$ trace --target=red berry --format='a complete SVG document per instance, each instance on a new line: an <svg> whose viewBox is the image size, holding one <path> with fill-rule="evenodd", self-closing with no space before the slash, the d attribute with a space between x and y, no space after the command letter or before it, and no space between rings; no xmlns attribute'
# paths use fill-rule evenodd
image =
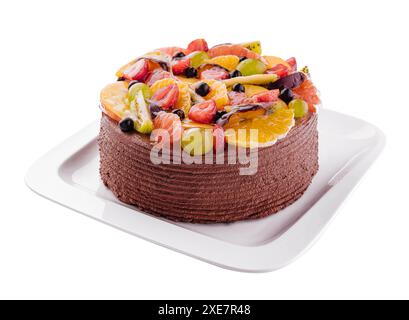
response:
<svg viewBox="0 0 409 320"><path fill-rule="evenodd" d="M295 57L292 57L287 60L286 61L291 67L292 68L291 71L295 72L297 69L297 62Z"/></svg>
<svg viewBox="0 0 409 320"><path fill-rule="evenodd" d="M214 119L217 110L215 102L213 100L209 100L195 105L190 108L189 114L189 118L194 121L199 123L203 123L207 124L212 122Z"/></svg>
<svg viewBox="0 0 409 320"><path fill-rule="evenodd" d="M129 80L132 80L143 81L146 77L149 71L149 64L147 60L145 59L141 59L124 71L123 77Z"/></svg>
<svg viewBox="0 0 409 320"><path fill-rule="evenodd" d="M174 60L172 63L172 70L175 75L179 75L184 73L186 69L190 67L190 59L186 57L185 58Z"/></svg>
<svg viewBox="0 0 409 320"><path fill-rule="evenodd" d="M152 97L152 104L156 105L160 107L165 110L170 110L176 103L178 99L179 95L179 90L177 85L175 84L174 84L169 86L162 88L155 92L155 93Z"/></svg>
<svg viewBox="0 0 409 320"><path fill-rule="evenodd" d="M282 78L288 75L289 71L288 67L281 64L277 64L277 65L270 69L266 71L266 73L271 74L275 74Z"/></svg>
<svg viewBox="0 0 409 320"><path fill-rule="evenodd" d="M274 102L278 100L278 98L280 91L278 90L270 90L253 96L252 98L254 102Z"/></svg>
<svg viewBox="0 0 409 320"><path fill-rule="evenodd" d="M190 52L199 51L203 51L207 52L209 50L208 47L206 40L202 39L198 39L194 40L188 45L187 50Z"/></svg>
<svg viewBox="0 0 409 320"><path fill-rule="evenodd" d="M216 153L221 151L224 150L225 143L225 139L224 130L221 126L218 125L217 124L213 130L213 142L214 150Z"/></svg>
<svg viewBox="0 0 409 320"><path fill-rule="evenodd" d="M148 86L152 86L156 81L166 78L170 78L171 76L171 74L169 72L165 71L162 69L156 69L149 73L145 81Z"/></svg>
<svg viewBox="0 0 409 320"><path fill-rule="evenodd" d="M216 67L212 67L212 68L201 71L199 76L201 80L202 79L209 79L222 80L227 79L231 76L230 75L228 71L223 69L224 68Z"/></svg>

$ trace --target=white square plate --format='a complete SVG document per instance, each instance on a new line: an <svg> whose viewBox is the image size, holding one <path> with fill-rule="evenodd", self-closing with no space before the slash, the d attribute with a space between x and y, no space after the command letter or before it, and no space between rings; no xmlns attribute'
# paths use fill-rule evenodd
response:
<svg viewBox="0 0 409 320"><path fill-rule="evenodd" d="M355 118L327 110L321 110L319 116L319 153L320 169L306 193L292 205L275 215L263 219L228 224L208 225L177 223L158 218L139 211L135 208L119 202L102 183L99 177L97 138L99 127L99 121L94 122L46 154L33 165L26 176L26 183L35 192L49 199L95 219L144 239L224 268L250 272L265 272L280 268L291 262L310 246L335 214L338 208L382 150L385 142L383 133L371 124Z"/></svg>

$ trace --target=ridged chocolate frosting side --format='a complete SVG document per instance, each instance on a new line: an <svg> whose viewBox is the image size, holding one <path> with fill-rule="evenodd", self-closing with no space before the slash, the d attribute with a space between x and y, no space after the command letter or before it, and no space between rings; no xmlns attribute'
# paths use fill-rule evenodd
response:
<svg viewBox="0 0 409 320"><path fill-rule="evenodd" d="M103 114L98 142L100 154L100 174L103 182L121 202L134 205L144 212L178 221L201 223L211 223L228 222L265 217L285 208L301 197L310 184L318 169L318 146L317 115L313 114L298 120L286 137L270 147L258 149L258 172L253 175L239 175L239 169L244 166L240 164L206 164L153 164L150 159L150 151L152 147L147 137L136 133L128 134L121 132L117 123Z"/></svg>

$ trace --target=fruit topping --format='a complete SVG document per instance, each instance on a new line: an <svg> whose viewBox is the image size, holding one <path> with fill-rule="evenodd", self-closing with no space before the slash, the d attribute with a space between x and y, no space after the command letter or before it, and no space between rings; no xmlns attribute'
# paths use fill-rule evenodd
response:
<svg viewBox="0 0 409 320"><path fill-rule="evenodd" d="M151 87L151 90L154 95L159 89L175 84L178 86L179 92L178 98L175 107L179 109L181 109L187 114L191 105L191 99L189 85L186 83L178 81L172 78L167 78L156 81Z"/></svg>
<svg viewBox="0 0 409 320"><path fill-rule="evenodd" d="M298 87L303 83L306 78L305 74L304 74L300 72L296 72L269 84L268 87L269 90L274 89L279 89L281 90L286 88L291 89L297 88Z"/></svg>
<svg viewBox="0 0 409 320"><path fill-rule="evenodd" d="M185 70L189 68L190 66L190 59L186 57L178 59L172 61L172 70L173 74L177 75L184 74Z"/></svg>
<svg viewBox="0 0 409 320"><path fill-rule="evenodd" d="M188 57L190 60L190 66L194 68L198 68L201 65L207 60L209 59L209 55L206 52L202 51L194 51L188 55Z"/></svg>
<svg viewBox="0 0 409 320"><path fill-rule="evenodd" d="M188 78L196 78L198 74L197 70L196 69L192 67L188 67L184 72L185 76Z"/></svg>
<svg viewBox="0 0 409 320"><path fill-rule="evenodd" d="M286 135L294 125L294 112L292 109L284 108L279 109L272 112L266 112L263 108L247 111L237 111L230 116L224 127L226 139L229 144L233 144L242 147L250 148L257 147L266 147L274 144L277 140L286 136Z"/></svg>
<svg viewBox="0 0 409 320"><path fill-rule="evenodd" d="M308 112L308 107L309 109L307 102L301 99L295 99L291 101L288 106L289 108L294 110L294 117L297 118L301 118L307 114Z"/></svg>
<svg viewBox="0 0 409 320"><path fill-rule="evenodd" d="M162 108L157 105L151 103L150 106L150 111L153 118L155 118L159 112L164 111Z"/></svg>
<svg viewBox="0 0 409 320"><path fill-rule="evenodd" d="M269 90L264 87L255 85L244 85L245 89L245 92L247 97L251 97L258 94L268 91Z"/></svg>
<svg viewBox="0 0 409 320"><path fill-rule="evenodd" d="M229 71L231 71L235 70L239 63L239 57L235 55L225 55L221 56L218 56L213 58L206 61L206 63L218 65Z"/></svg>
<svg viewBox="0 0 409 320"><path fill-rule="evenodd" d="M271 74L275 74L281 78L282 78L288 75L290 69L287 67L281 64L277 64L279 65L276 65L270 69L269 69L265 72Z"/></svg>
<svg viewBox="0 0 409 320"><path fill-rule="evenodd" d="M310 113L311 112L316 112L316 108L315 106L321 103L319 98L318 96L318 92L316 88L310 79L306 79L298 88L293 89L293 93L298 97L304 100L308 103Z"/></svg>
<svg viewBox="0 0 409 320"><path fill-rule="evenodd" d="M209 56L212 58L219 56L228 55L235 55L239 57L244 57L254 59L258 59L260 58L259 54L256 53L240 45L237 45L226 44L222 45L219 45L212 48L208 51Z"/></svg>
<svg viewBox="0 0 409 320"><path fill-rule="evenodd" d="M259 60L257 59L247 59L241 62L240 62L238 66L237 65L237 70L240 71L243 76L248 76L258 74L263 74L266 70L267 69L265 64Z"/></svg>
<svg viewBox="0 0 409 320"><path fill-rule="evenodd" d="M148 86L152 86L155 82L162 79L169 78L171 77L171 74L169 72L159 69L157 69L149 73L145 81L145 82Z"/></svg>
<svg viewBox="0 0 409 320"><path fill-rule="evenodd" d="M200 51L204 51L204 52L208 51L208 45L205 39L196 39L189 43L187 49L189 52Z"/></svg>
<svg viewBox="0 0 409 320"><path fill-rule="evenodd" d="M194 105L190 108L189 115L188 115L190 119L196 122L208 124L212 122L214 119L217 110L215 102L213 100L209 100L204 102Z"/></svg>
<svg viewBox="0 0 409 320"><path fill-rule="evenodd" d="M180 52L176 53L173 57L174 59L181 58L185 57L186 56L184 52Z"/></svg>
<svg viewBox="0 0 409 320"><path fill-rule="evenodd" d="M126 78L127 80L131 80L144 81L144 80L147 75L149 71L149 67L148 63L146 59L143 59L139 60L123 71L122 77Z"/></svg>
<svg viewBox="0 0 409 320"><path fill-rule="evenodd" d="M139 81L135 80L131 81L130 81L128 85L128 90L134 85L137 83L139 83Z"/></svg>
<svg viewBox="0 0 409 320"><path fill-rule="evenodd" d="M198 69L198 74L200 79L210 79L221 80L228 79L230 76L229 72L225 69L217 65L207 64L202 64Z"/></svg>
<svg viewBox="0 0 409 320"><path fill-rule="evenodd" d="M286 61L278 57L272 56L263 56L267 66L267 69L271 69L278 65L281 65L286 67L290 70L292 69L291 65Z"/></svg>
<svg viewBox="0 0 409 320"><path fill-rule="evenodd" d="M181 143L183 150L193 156L199 156L205 154L209 152L213 149L213 134L212 130L200 128L191 128L186 130L185 130L183 134Z"/></svg>
<svg viewBox="0 0 409 320"><path fill-rule="evenodd" d="M279 90L270 90L265 92L257 94L252 97L253 101L257 103L260 102L273 102L277 101L279 94Z"/></svg>
<svg viewBox="0 0 409 320"><path fill-rule="evenodd" d="M248 98L246 94L242 92L230 91L228 94L228 96L230 100L230 104L233 106L241 105L243 104L250 103L253 101L249 98Z"/></svg>
<svg viewBox="0 0 409 320"><path fill-rule="evenodd" d="M184 129L193 128L214 129L214 125L212 124L206 124L195 122L185 118L182 122L182 126Z"/></svg>
<svg viewBox="0 0 409 320"><path fill-rule="evenodd" d="M181 119L179 120L184 120L185 116L185 114L183 110L179 109L176 109L171 112L175 114Z"/></svg>
<svg viewBox="0 0 409 320"><path fill-rule="evenodd" d="M161 111L156 116L153 122L154 126L154 129L159 129L166 130L168 134L169 142L172 143L180 141L183 131L181 121L178 115ZM163 142L163 137L160 131L154 130L151 135L151 140L157 142Z"/></svg>
<svg viewBox="0 0 409 320"><path fill-rule="evenodd" d="M119 126L122 132L130 132L134 130L134 122L131 118L127 117L119 122Z"/></svg>
<svg viewBox="0 0 409 320"><path fill-rule="evenodd" d="M266 85L277 80L278 76L274 74L258 74L260 75L244 76L228 79L223 81L227 87L230 87L237 83L245 84L262 85Z"/></svg>
<svg viewBox="0 0 409 320"><path fill-rule="evenodd" d="M291 71L294 72L297 70L297 63L296 58L292 57L293 58L289 58L288 60L285 61L290 65L291 68Z"/></svg>
<svg viewBox="0 0 409 320"><path fill-rule="evenodd" d="M179 90L177 84L173 84L159 89L153 94L152 99L152 103L158 106L159 106L165 110L169 110L173 108L175 105L178 99L179 95Z"/></svg>
<svg viewBox="0 0 409 320"><path fill-rule="evenodd" d="M134 118L134 126L137 131L144 134L150 134L153 129L153 124L150 109L147 104L142 90L139 90L136 96L136 99L132 101L130 106L131 114Z"/></svg>
<svg viewBox="0 0 409 320"><path fill-rule="evenodd" d="M196 87L195 92L202 97L204 97L209 94L210 90L210 86L206 83L204 82L202 82Z"/></svg>
<svg viewBox="0 0 409 320"><path fill-rule="evenodd" d="M244 93L245 92L245 88L244 85L241 84L241 83L237 83L233 85L232 90L236 92L240 92Z"/></svg>
<svg viewBox="0 0 409 320"><path fill-rule="evenodd" d="M287 104L291 102L295 97L291 89L286 88L282 90L279 96L280 99L287 103Z"/></svg>
<svg viewBox="0 0 409 320"><path fill-rule="evenodd" d="M251 51L256 53L260 55L262 52L261 45L260 41L254 41L250 42L242 43L240 45L250 50Z"/></svg>
<svg viewBox="0 0 409 320"><path fill-rule="evenodd" d="M103 111L106 114L111 118L116 121L121 121L124 116L124 112L129 108L129 102L127 98L128 92L128 88L127 82L121 81L110 84L103 88L100 94L100 104Z"/></svg>
<svg viewBox="0 0 409 320"><path fill-rule="evenodd" d="M162 53L171 57L172 57L176 54L180 52L182 52L186 54L187 50L179 47L163 47L165 48L161 48L154 50L161 53Z"/></svg>
<svg viewBox="0 0 409 320"><path fill-rule="evenodd" d="M233 78L242 76L241 72L237 70L235 70L230 73L230 78Z"/></svg>
<svg viewBox="0 0 409 320"><path fill-rule="evenodd" d="M213 99L216 104L217 109L223 109L223 107L229 104L229 98L227 89L224 83L220 81L210 79L208 80L203 80L203 82L209 85L210 89L209 93L203 99L208 100Z"/></svg>
<svg viewBox="0 0 409 320"><path fill-rule="evenodd" d="M144 83L138 82L131 85L129 85L128 88L128 97L129 101L131 101L135 99L139 91L142 91L142 93L145 99L149 99L152 97L152 93L150 87Z"/></svg>

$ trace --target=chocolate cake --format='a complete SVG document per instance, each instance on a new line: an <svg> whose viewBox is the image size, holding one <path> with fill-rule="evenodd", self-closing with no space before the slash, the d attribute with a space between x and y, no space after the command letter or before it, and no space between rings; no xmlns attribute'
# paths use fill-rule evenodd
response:
<svg viewBox="0 0 409 320"><path fill-rule="evenodd" d="M98 141L100 157L100 173L102 181L120 201L134 206L146 213L177 221L196 223L224 223L265 217L278 212L291 204L301 197L310 184L318 169L318 138L316 105L319 101L307 71L297 72L294 58L285 61L271 56L261 56L244 45L225 45L226 49L216 46L214 52L201 39L193 41L186 49L176 48L170 53L168 48L158 49L155 58L160 64L152 64L150 58L135 59L117 72L120 81L106 87L101 94L102 117ZM151 159L152 148L167 141L170 146L181 145L182 151L201 158L208 154L222 154L222 163L214 158L211 163L153 163ZM223 66L212 63L210 68L198 72L184 60L192 46L207 54L212 59L236 52L248 55L247 59L232 59L230 69L234 69L228 78L223 71L228 69L224 59L215 60ZM257 170L251 174L244 175L239 172L245 165L229 161L232 155L227 150L232 145L239 150L251 151L257 146ZM247 69L239 66L244 60L258 60L256 64L265 66L263 74L239 75ZM253 141L246 135L243 139L238 133L241 128L247 134L251 128L258 130L257 140ZM160 140L155 135L155 129L170 133ZM190 69L181 74L180 60ZM170 149L171 159L176 149ZM204 139L197 140L198 135Z"/></svg>

